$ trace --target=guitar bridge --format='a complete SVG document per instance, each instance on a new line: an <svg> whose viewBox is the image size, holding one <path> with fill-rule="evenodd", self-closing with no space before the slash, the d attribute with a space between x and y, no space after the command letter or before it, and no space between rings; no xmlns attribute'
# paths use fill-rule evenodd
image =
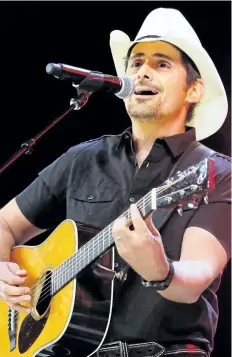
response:
<svg viewBox="0 0 232 357"><path fill-rule="evenodd" d="M18 312L15 310L11 308L9 308L8 313L8 334L10 342L10 352L12 352L16 347L16 334L17 326Z"/></svg>

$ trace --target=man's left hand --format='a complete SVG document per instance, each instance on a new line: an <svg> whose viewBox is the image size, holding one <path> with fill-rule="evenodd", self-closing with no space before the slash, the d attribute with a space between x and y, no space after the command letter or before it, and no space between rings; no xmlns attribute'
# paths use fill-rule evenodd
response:
<svg viewBox="0 0 232 357"><path fill-rule="evenodd" d="M160 234L153 224L152 221L152 213L144 220L141 215L135 203L130 206L131 212L131 220L127 220L126 218L120 218L115 221L112 229L112 233L115 239L115 243L119 254L138 274L148 281L162 281L168 276L169 266ZM129 229L133 224L134 230Z"/></svg>

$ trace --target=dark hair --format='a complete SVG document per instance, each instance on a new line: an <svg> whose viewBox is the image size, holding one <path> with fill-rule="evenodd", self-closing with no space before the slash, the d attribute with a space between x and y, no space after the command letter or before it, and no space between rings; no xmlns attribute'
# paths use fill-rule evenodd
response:
<svg viewBox="0 0 232 357"><path fill-rule="evenodd" d="M195 64L192 60L186 53L176 46L172 44L170 44L174 47L180 52L183 65L185 67L186 73L186 84L188 89L192 84L196 82L197 79L201 78L200 72ZM187 114L185 122L187 123L191 121L194 115L194 110L198 103L192 103L194 104L190 104ZM125 69L127 69L129 59L131 52L133 48L136 44L134 44L128 51L127 55L125 59Z"/></svg>
<svg viewBox="0 0 232 357"><path fill-rule="evenodd" d="M178 51L180 52L181 56L182 62L186 70L186 82L187 88L188 88L200 78L201 78L200 72L199 71L195 64L187 54L175 46ZM187 123L191 121L193 119L194 115L194 110L198 103L193 103L189 106L185 121Z"/></svg>

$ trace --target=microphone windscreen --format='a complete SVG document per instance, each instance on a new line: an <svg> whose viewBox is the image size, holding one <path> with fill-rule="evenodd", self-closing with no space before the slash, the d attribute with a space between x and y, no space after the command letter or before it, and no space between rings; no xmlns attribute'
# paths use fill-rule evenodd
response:
<svg viewBox="0 0 232 357"><path fill-rule="evenodd" d="M119 92L115 93L115 95L121 99L125 99L132 96L134 92L134 83L132 79L133 78L127 77L120 77L120 79L122 83L122 87Z"/></svg>
<svg viewBox="0 0 232 357"><path fill-rule="evenodd" d="M47 64L46 68L46 72L49 74L59 77L62 75L62 66L60 64L50 63L48 64Z"/></svg>

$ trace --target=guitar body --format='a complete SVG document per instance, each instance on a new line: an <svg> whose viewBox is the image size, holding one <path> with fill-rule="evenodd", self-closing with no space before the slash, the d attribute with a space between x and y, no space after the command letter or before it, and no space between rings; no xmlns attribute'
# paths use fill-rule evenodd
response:
<svg viewBox="0 0 232 357"><path fill-rule="evenodd" d="M126 269L121 266L118 273L114 275L114 239L112 235L113 222L107 226L90 239L84 236L82 231L78 237L76 223L71 220L64 220L43 243L34 247L24 246L13 248L10 261L17 263L21 269L26 269L28 273L28 278L25 285L31 288L31 310L29 314L12 310L4 302L0 301L0 357L63 357L67 356L76 357L85 357L93 355L101 346L107 333L111 316L113 301L114 276L115 277L121 282L115 286L116 294L120 291L120 285L126 278ZM212 159L204 159L196 165L190 167L165 181L160 187L153 189L137 202L137 207L144 218L157 208L172 207L179 207L178 212L182 216L182 206L188 199L192 199L192 207L196 204L198 199L204 196L204 202L208 203L208 192L214 188L214 163ZM131 220L131 213L128 209L120 216ZM85 231L94 235L92 228Z"/></svg>
<svg viewBox="0 0 232 357"><path fill-rule="evenodd" d="M23 246L16 247L12 250L11 261L17 263L21 269L26 269L29 275L24 286L29 286L34 292L31 303L32 307L31 313L17 312L9 308L6 303L0 300L0 357L8 357L61 356L81 356L85 357L95 352L103 340L109 321L112 287L112 280L104 281L103 285L107 287L101 295L100 291L94 295L91 290L84 287L85 280L88 286L95 285L94 276L87 270L87 279L84 273L81 277L80 282L75 278L60 290L53 296L42 299L38 309L37 305L41 298L45 296L47 283L47 274L75 253L78 249L78 240L76 224L71 220L66 220L59 225L43 243L35 247ZM8 319L16 335L16 342L9 337ZM32 288L42 281L44 290ZM98 277L97 282L103 279ZM96 318L93 320L94 313Z"/></svg>

